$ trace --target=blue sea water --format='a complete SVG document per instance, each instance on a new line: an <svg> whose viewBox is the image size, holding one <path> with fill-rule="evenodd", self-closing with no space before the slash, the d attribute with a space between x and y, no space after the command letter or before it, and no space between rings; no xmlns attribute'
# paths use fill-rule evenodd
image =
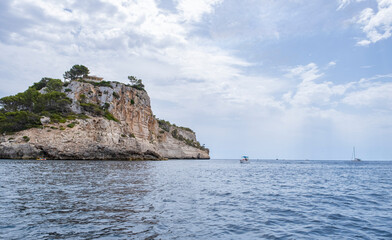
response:
<svg viewBox="0 0 392 240"><path fill-rule="evenodd" d="M310 161L278 161L254 160L249 164L240 164L238 160L186 160L133 162L117 161L44 161L0 160L0 239L392 239L392 162Z"/></svg>

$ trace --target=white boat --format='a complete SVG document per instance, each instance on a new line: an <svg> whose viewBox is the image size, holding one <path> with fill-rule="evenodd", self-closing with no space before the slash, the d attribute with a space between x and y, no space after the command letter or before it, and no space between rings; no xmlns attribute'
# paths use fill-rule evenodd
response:
<svg viewBox="0 0 392 240"><path fill-rule="evenodd" d="M361 161L361 159L356 157L355 152L355 147L353 147L352 161Z"/></svg>
<svg viewBox="0 0 392 240"><path fill-rule="evenodd" d="M242 156L242 160L241 158L240 163L249 163L249 157L247 156Z"/></svg>

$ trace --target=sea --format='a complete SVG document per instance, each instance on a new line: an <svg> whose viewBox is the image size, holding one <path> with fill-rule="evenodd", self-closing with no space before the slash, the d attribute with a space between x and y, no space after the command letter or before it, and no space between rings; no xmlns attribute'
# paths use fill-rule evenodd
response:
<svg viewBox="0 0 392 240"><path fill-rule="evenodd" d="M72 161L0 160L0 239L237 239L392 239L392 161L365 161L361 162L343 161L253 160L248 164L241 164L238 160L180 160L158 161Z"/></svg>

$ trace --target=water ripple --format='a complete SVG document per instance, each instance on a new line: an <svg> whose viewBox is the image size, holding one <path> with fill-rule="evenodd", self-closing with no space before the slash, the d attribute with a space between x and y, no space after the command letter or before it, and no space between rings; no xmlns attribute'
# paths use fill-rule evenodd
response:
<svg viewBox="0 0 392 240"><path fill-rule="evenodd" d="M244 166L233 160L141 162L88 161L18 161L0 160L0 239L341 239L392 239L392 162L385 162L303 161L255 161Z"/></svg>

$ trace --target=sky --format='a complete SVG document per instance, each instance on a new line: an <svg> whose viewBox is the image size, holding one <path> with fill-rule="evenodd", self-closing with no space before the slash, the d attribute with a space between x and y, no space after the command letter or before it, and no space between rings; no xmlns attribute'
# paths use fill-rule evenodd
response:
<svg viewBox="0 0 392 240"><path fill-rule="evenodd" d="M194 130L199 141L210 149L211 159L234 159L246 154L251 158L272 159L350 159L354 145L358 157L367 160L392 160L392 0L145 0L0 0L0 97L17 94L44 77L59 78L76 63L88 66L92 75L100 76L109 81L127 82L127 76L132 75L142 79L151 99L152 110L157 117Z"/></svg>

